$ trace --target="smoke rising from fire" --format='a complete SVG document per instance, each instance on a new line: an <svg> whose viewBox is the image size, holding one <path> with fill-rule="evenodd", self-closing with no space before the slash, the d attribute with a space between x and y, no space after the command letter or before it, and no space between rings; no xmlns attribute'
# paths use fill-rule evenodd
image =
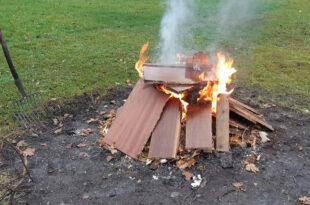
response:
<svg viewBox="0 0 310 205"><path fill-rule="evenodd" d="M258 2L255 0L220 0L217 11L215 16L209 17L214 19L215 17L216 25L214 31L215 37L206 50L214 51L220 47L220 44L224 42L232 42L236 44L240 43L246 34L244 34L244 28L249 27L250 23L254 16L255 10Z"/></svg>
<svg viewBox="0 0 310 205"><path fill-rule="evenodd" d="M186 50L184 44L187 40L191 38L191 25L196 16L194 16L195 10L195 0L165 0L166 10L163 17L161 21L160 34L160 40L159 44L160 50L158 58L159 63L175 63L177 60L177 54L182 53Z"/></svg>

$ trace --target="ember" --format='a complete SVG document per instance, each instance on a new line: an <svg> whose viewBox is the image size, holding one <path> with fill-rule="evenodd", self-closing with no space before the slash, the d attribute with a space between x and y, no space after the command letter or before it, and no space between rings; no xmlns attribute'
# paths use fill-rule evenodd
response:
<svg viewBox="0 0 310 205"><path fill-rule="evenodd" d="M149 59L145 54L148 47L148 42L142 46L140 53L140 58L136 63L135 67L141 78L134 88L128 99L122 108L118 113L116 118L103 141L134 158L138 158L149 138L151 138L149 158L175 158L180 145L181 127L181 122L185 127L185 147L193 149L201 149L210 151L215 150L225 152L230 151L230 135L235 136L246 131L250 127L248 123L272 130L274 129L259 116L259 112L228 96L234 91L227 89L231 81L231 77L236 71L232 66L234 60L228 59L221 53L217 53L217 65L215 66L209 63L209 57L200 52L191 57L178 54L178 62L175 64L163 65L165 64L152 64L144 63ZM211 136L216 135L215 139Z"/></svg>

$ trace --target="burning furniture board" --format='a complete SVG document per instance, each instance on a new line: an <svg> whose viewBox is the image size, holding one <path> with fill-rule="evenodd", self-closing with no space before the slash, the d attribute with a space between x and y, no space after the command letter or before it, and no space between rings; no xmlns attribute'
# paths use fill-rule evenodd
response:
<svg viewBox="0 0 310 205"><path fill-rule="evenodd" d="M144 64L146 58L140 52L140 60L135 64L141 78L136 84L133 90L122 108L118 111L117 116L106 136L103 138L104 142L130 156L134 158L138 158L146 144L150 142L148 158L175 158L180 144L181 126L185 127L185 147L189 149L218 150L216 151L227 152L230 150L230 134L247 129L249 124L256 125L269 130L273 130L272 126L267 123L260 115L258 111L228 96L232 91L228 91L227 87L230 82L230 76L236 71L231 67L232 60L226 61L225 57L221 54L218 55L218 62L217 66L209 65L209 58L201 52L191 57L187 58L186 63L182 64L167 65L157 64Z"/></svg>

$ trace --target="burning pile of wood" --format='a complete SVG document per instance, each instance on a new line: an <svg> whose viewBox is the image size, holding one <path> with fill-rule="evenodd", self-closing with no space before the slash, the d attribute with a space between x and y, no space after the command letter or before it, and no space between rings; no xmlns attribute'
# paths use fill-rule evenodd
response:
<svg viewBox="0 0 310 205"><path fill-rule="evenodd" d="M230 149L230 136L237 134L242 135L250 126L259 129L273 130L273 128L263 119L258 111L234 99L229 96L232 91L227 91L231 74L235 71L231 66L232 62L223 60L223 56L218 56L218 66L211 65L207 56L200 52L199 53L186 59L186 63L182 64L167 65L157 64L145 64L145 59L142 52L136 66L141 78L136 84L125 103L117 112L116 117L106 136L103 138L104 142L130 156L134 158L138 158L147 142L150 142L148 158L175 158L179 147L184 140L180 139L182 126L185 131L185 148L192 149L200 149L208 151L215 151L228 152ZM223 66L226 69L224 74L221 70Z"/></svg>

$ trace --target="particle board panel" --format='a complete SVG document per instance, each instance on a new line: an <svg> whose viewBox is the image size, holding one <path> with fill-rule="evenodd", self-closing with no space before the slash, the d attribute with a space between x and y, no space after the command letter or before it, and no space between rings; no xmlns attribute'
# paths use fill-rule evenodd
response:
<svg viewBox="0 0 310 205"><path fill-rule="evenodd" d="M166 105L163 112L161 117L152 134L149 153L148 158L154 158L158 157L163 158L175 158L177 153L177 147L178 149L181 127L181 117L180 104L178 99L171 98Z"/></svg>
<svg viewBox="0 0 310 205"><path fill-rule="evenodd" d="M187 148L208 149L212 149L212 117L211 102L207 102L206 104L200 105L189 106L188 111L186 123L186 139L185 143Z"/></svg>
<svg viewBox="0 0 310 205"><path fill-rule="evenodd" d="M217 103L216 120L216 150L218 151L227 152L230 150L229 135L229 103L228 96L230 95L224 94L219 94L219 99Z"/></svg>
<svg viewBox="0 0 310 205"><path fill-rule="evenodd" d="M127 100L123 106L116 119L115 119L104 140L107 144L112 145L117 149L130 156L134 158L137 158L143 149L144 146L151 134L160 117L164 107L170 96L156 90L152 85L148 85L143 82L143 80L139 80L136 84L133 90L130 94Z"/></svg>

